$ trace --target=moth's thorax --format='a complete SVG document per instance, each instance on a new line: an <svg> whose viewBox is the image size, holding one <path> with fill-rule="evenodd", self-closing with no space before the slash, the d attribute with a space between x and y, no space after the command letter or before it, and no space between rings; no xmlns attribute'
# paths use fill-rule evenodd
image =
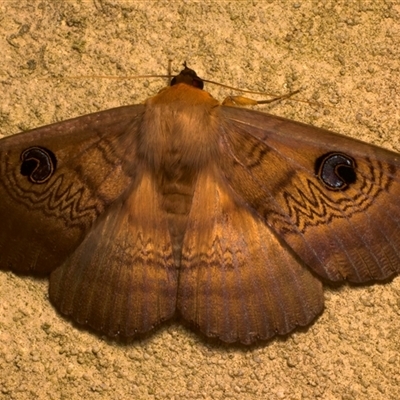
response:
<svg viewBox="0 0 400 400"><path fill-rule="evenodd" d="M217 156L217 136L218 126L216 112L219 102L208 93L204 91L185 84L179 84L164 89L155 96L148 99L145 103L145 111L142 123L139 150L144 159L149 165L157 169L161 167L169 169L177 165L184 166L190 169L197 169Z"/></svg>

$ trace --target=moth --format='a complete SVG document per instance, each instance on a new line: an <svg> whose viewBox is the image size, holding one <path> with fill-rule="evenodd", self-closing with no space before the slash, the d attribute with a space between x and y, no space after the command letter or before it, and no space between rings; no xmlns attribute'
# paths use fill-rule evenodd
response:
<svg viewBox="0 0 400 400"><path fill-rule="evenodd" d="M387 279L400 273L400 155L332 132L257 111L221 104L203 89L203 82L194 71L185 67L169 86L139 105L125 106L64 121L5 138L0 141L0 268L21 273L50 274L49 299L59 311L77 322L109 336L132 337L148 332L164 321L178 315L206 335L227 342L251 343L291 332L295 327L308 325L323 309L323 281L362 283Z"/></svg>

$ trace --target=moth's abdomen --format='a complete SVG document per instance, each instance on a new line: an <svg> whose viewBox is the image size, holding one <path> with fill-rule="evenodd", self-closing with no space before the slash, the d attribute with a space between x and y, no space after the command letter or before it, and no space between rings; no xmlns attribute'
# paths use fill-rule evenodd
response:
<svg viewBox="0 0 400 400"><path fill-rule="evenodd" d="M160 171L159 175L160 189L162 195L163 207L166 215L173 251L174 258L176 267L179 269L181 257L183 241L185 234L189 212L191 208L195 185L197 178L197 173L186 169L185 167L180 168L176 167L175 175L164 169Z"/></svg>

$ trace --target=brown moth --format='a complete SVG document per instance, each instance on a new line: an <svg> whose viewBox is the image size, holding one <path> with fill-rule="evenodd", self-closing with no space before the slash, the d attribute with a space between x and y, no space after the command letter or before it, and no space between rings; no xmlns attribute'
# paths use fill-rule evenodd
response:
<svg viewBox="0 0 400 400"><path fill-rule="evenodd" d="M292 331L295 327L309 324L323 309L322 279L332 281L366 282L386 279L400 272L400 155L335 133L264 113L223 105L202 89L203 83L193 70L186 67L168 87L139 105L120 107L39 128L0 140L0 268L27 273L50 274L50 299L58 310L78 322L110 336L130 337L146 332L177 314L208 336L231 342L248 344Z"/></svg>

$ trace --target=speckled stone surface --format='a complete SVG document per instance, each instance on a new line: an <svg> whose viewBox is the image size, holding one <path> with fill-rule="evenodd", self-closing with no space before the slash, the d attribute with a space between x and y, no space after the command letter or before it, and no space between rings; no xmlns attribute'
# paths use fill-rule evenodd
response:
<svg viewBox="0 0 400 400"><path fill-rule="evenodd" d="M329 129L395 150L400 151L400 46L400 6L389 2L308 1L196 2L81 1L47 2L21 0L0 2L0 85L2 93L0 105L0 133L5 135L76 116L116 106L141 102L167 84L164 79L104 79L99 76L123 77L141 74L166 74L169 59L176 73L184 60L203 77L238 87L280 93L303 88L298 98L311 102L322 102L323 106L303 102L287 101L259 109ZM375 286L325 288L326 309L320 318L307 329L299 331L284 339L276 339L250 348L215 344L176 323L168 324L145 339L124 345L111 342L78 328L57 314L48 301L47 280L20 276L0 271L0 399L86 399L280 399L395 400L400 398L400 278ZM219 100L233 93L229 90L207 84L207 89Z"/></svg>

